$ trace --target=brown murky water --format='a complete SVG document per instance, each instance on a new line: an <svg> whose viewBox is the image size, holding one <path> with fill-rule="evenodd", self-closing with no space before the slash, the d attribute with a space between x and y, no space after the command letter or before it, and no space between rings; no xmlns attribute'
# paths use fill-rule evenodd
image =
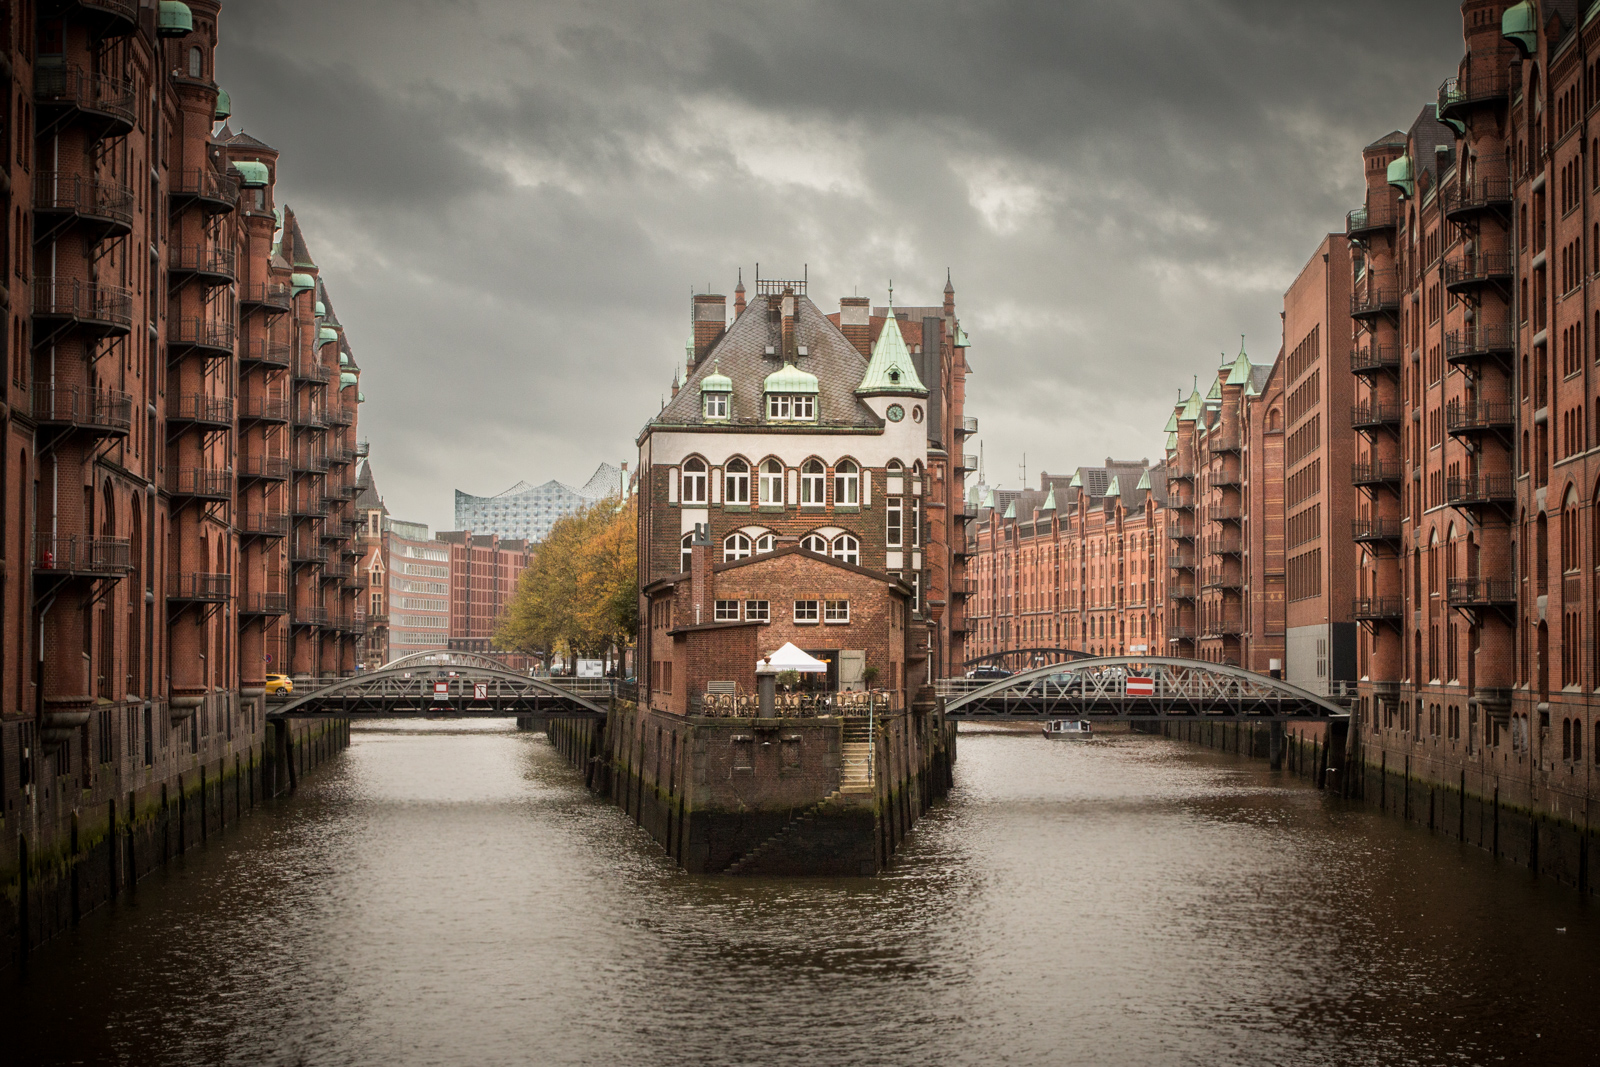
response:
<svg viewBox="0 0 1600 1067"><path fill-rule="evenodd" d="M138 888L136 900L96 914L0 981L5 1063L409 1065L414 1064L948 1064L1443 1064L1600 1062L1600 920L1572 894L1470 850L1335 801L1261 767L1154 738L1120 737L1080 745L1015 734L962 734L955 794L921 822L890 873L876 879L756 881L686 876L617 810L585 793L541 737L490 724L358 728L352 748L290 801L257 815Z"/></svg>

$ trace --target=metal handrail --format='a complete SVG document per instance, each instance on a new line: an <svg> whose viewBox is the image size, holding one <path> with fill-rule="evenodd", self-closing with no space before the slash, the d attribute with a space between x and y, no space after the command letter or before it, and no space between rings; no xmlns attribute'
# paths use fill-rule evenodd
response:
<svg viewBox="0 0 1600 1067"><path fill-rule="evenodd" d="M37 173L34 182L34 210L66 212L111 220L126 225L131 225L134 213L134 198L132 189L118 182L55 171Z"/></svg>
<svg viewBox="0 0 1600 1067"><path fill-rule="evenodd" d="M119 286L68 280L39 279L34 282L33 314L38 317L61 318L129 327L132 321L132 295L130 290Z"/></svg>

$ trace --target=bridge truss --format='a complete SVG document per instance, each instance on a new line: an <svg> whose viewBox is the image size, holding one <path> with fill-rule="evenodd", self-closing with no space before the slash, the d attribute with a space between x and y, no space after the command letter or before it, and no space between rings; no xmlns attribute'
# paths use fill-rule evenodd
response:
<svg viewBox="0 0 1600 1067"><path fill-rule="evenodd" d="M1045 721L1054 719L1191 720L1196 718L1261 722L1325 722L1349 720L1349 709L1284 681L1234 667L1190 659L1162 657L1090 657L1037 667L994 682L953 678L939 684L948 719L980 721Z"/></svg>
<svg viewBox="0 0 1600 1067"><path fill-rule="evenodd" d="M988 654L965 661L964 667L969 670L981 666L996 666L1013 671L1021 671L1044 665L1055 664L1074 659L1091 658L1091 653L1073 649L1039 647L1014 649Z"/></svg>
<svg viewBox="0 0 1600 1067"><path fill-rule="evenodd" d="M298 696L268 709L267 719L308 718L366 719L440 717L547 717L603 719L608 713L605 696L596 700L543 680L495 667L418 660L410 655L379 670L364 672ZM469 653L449 653L460 658L485 659Z"/></svg>

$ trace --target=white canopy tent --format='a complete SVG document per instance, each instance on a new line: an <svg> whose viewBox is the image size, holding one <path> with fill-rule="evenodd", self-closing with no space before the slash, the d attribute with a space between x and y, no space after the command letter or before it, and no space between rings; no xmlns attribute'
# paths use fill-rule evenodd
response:
<svg viewBox="0 0 1600 1067"><path fill-rule="evenodd" d="M811 656L790 642L786 642L783 646L763 659L757 666L758 673L779 673L790 670L803 673L826 673L828 669L827 664Z"/></svg>

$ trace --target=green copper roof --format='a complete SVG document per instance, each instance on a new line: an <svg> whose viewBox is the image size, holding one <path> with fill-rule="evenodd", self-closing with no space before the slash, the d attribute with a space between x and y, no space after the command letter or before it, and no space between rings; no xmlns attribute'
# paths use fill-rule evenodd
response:
<svg viewBox="0 0 1600 1067"><path fill-rule="evenodd" d="M869 365L860 384L856 390L857 395L878 395L883 394L925 396L926 391L917 373L909 350L904 341L891 306L872 353Z"/></svg>
<svg viewBox="0 0 1600 1067"><path fill-rule="evenodd" d="M1163 431L1169 433L1176 432L1178 428L1177 421L1177 410L1175 409L1171 415Z"/></svg>
<svg viewBox="0 0 1600 1067"><path fill-rule="evenodd" d="M970 343L969 336L962 327L958 325L956 329L955 337L953 343L954 347L969 347Z"/></svg>
<svg viewBox="0 0 1600 1067"><path fill-rule="evenodd" d="M1409 155L1403 155L1389 164L1387 170L1387 183L1399 189L1406 197L1413 197L1415 193L1415 182L1413 164Z"/></svg>
<svg viewBox="0 0 1600 1067"><path fill-rule="evenodd" d="M1003 518L1010 519L1015 519L1016 517L1015 500L1013 499L1009 504L1003 515Z"/></svg>
<svg viewBox="0 0 1600 1067"><path fill-rule="evenodd" d="M1109 497L1120 497L1120 484L1118 476L1113 476L1109 483L1105 492L1104 496Z"/></svg>
<svg viewBox="0 0 1600 1067"><path fill-rule="evenodd" d="M340 374L341 389L346 388L357 383L358 379L356 373L345 371Z"/></svg>
<svg viewBox="0 0 1600 1067"><path fill-rule="evenodd" d="M339 357L339 362L341 366L348 366L350 361L347 354L343 352L340 352Z"/></svg>
<svg viewBox="0 0 1600 1067"><path fill-rule="evenodd" d="M713 372L702 379L700 387L702 393L709 392L732 392L733 384L730 377L720 374L720 360L714 365Z"/></svg>
<svg viewBox="0 0 1600 1067"><path fill-rule="evenodd" d="M1069 487L1078 488L1082 489L1081 467L1079 470L1075 471L1069 483Z"/></svg>
<svg viewBox="0 0 1600 1067"><path fill-rule="evenodd" d="M1181 412L1178 417L1182 421L1196 421L1199 417L1203 407L1203 399L1196 386L1193 390L1190 397L1185 403Z"/></svg>
<svg viewBox="0 0 1600 1067"><path fill-rule="evenodd" d="M327 315L325 303L321 300L315 300L313 307L313 311L316 316L323 316Z"/></svg>
<svg viewBox="0 0 1600 1067"><path fill-rule="evenodd" d="M1137 484L1136 489L1148 491L1151 490L1152 486L1150 481L1148 468L1142 474Z"/></svg>
<svg viewBox="0 0 1600 1067"><path fill-rule="evenodd" d="M1247 383L1244 392L1244 396L1258 396L1260 395L1254 384L1253 375Z"/></svg>
<svg viewBox="0 0 1600 1067"><path fill-rule="evenodd" d="M1178 446L1178 440L1176 432L1169 433L1166 447L1169 452L1175 452Z"/></svg>
<svg viewBox="0 0 1600 1067"><path fill-rule="evenodd" d="M357 391L357 403L364 403L365 399L364 397L364 393Z"/></svg>
<svg viewBox="0 0 1600 1067"><path fill-rule="evenodd" d="M1054 494L1053 485L1048 492L1045 500L1038 510L1042 511L1053 511L1057 510L1057 506Z"/></svg>
<svg viewBox="0 0 1600 1067"><path fill-rule="evenodd" d="M1226 384L1231 385L1245 385L1251 380L1252 365L1242 346L1240 352L1234 363Z"/></svg>
<svg viewBox="0 0 1600 1067"><path fill-rule="evenodd" d="M990 487L985 494L980 506L991 509L995 506L994 490Z"/></svg>
<svg viewBox="0 0 1600 1067"><path fill-rule="evenodd" d="M225 89L218 87L214 116L217 121L225 120L231 116L231 96Z"/></svg>
<svg viewBox="0 0 1600 1067"><path fill-rule="evenodd" d="M1220 374L1213 381L1211 388L1205 398L1208 401L1220 401L1221 397L1221 390L1222 378Z"/></svg>
<svg viewBox="0 0 1600 1067"><path fill-rule="evenodd" d="M1533 3L1528 0L1524 0L1507 9L1502 15L1502 35L1508 40L1514 42L1525 58L1534 56L1537 52L1538 34L1537 13Z"/></svg>
<svg viewBox="0 0 1600 1067"><path fill-rule="evenodd" d="M304 273L292 273L290 281L293 296L300 292L316 289L316 280L312 275Z"/></svg>
<svg viewBox="0 0 1600 1067"><path fill-rule="evenodd" d="M176 0L161 0L159 7L157 31L159 37L180 37L193 32L193 16L187 4Z"/></svg>
<svg viewBox="0 0 1600 1067"><path fill-rule="evenodd" d="M785 394L800 393L819 393L818 380L815 375L800 369L787 361L783 367L769 375L764 382L764 392Z"/></svg>
<svg viewBox="0 0 1600 1067"><path fill-rule="evenodd" d="M329 327L320 327L318 333L318 344L322 345L335 342L339 339L336 331Z"/></svg>
<svg viewBox="0 0 1600 1067"><path fill-rule="evenodd" d="M269 184L270 173L266 164L254 161L239 161L232 164L233 168L240 173L242 186L246 188L255 188L264 187Z"/></svg>

